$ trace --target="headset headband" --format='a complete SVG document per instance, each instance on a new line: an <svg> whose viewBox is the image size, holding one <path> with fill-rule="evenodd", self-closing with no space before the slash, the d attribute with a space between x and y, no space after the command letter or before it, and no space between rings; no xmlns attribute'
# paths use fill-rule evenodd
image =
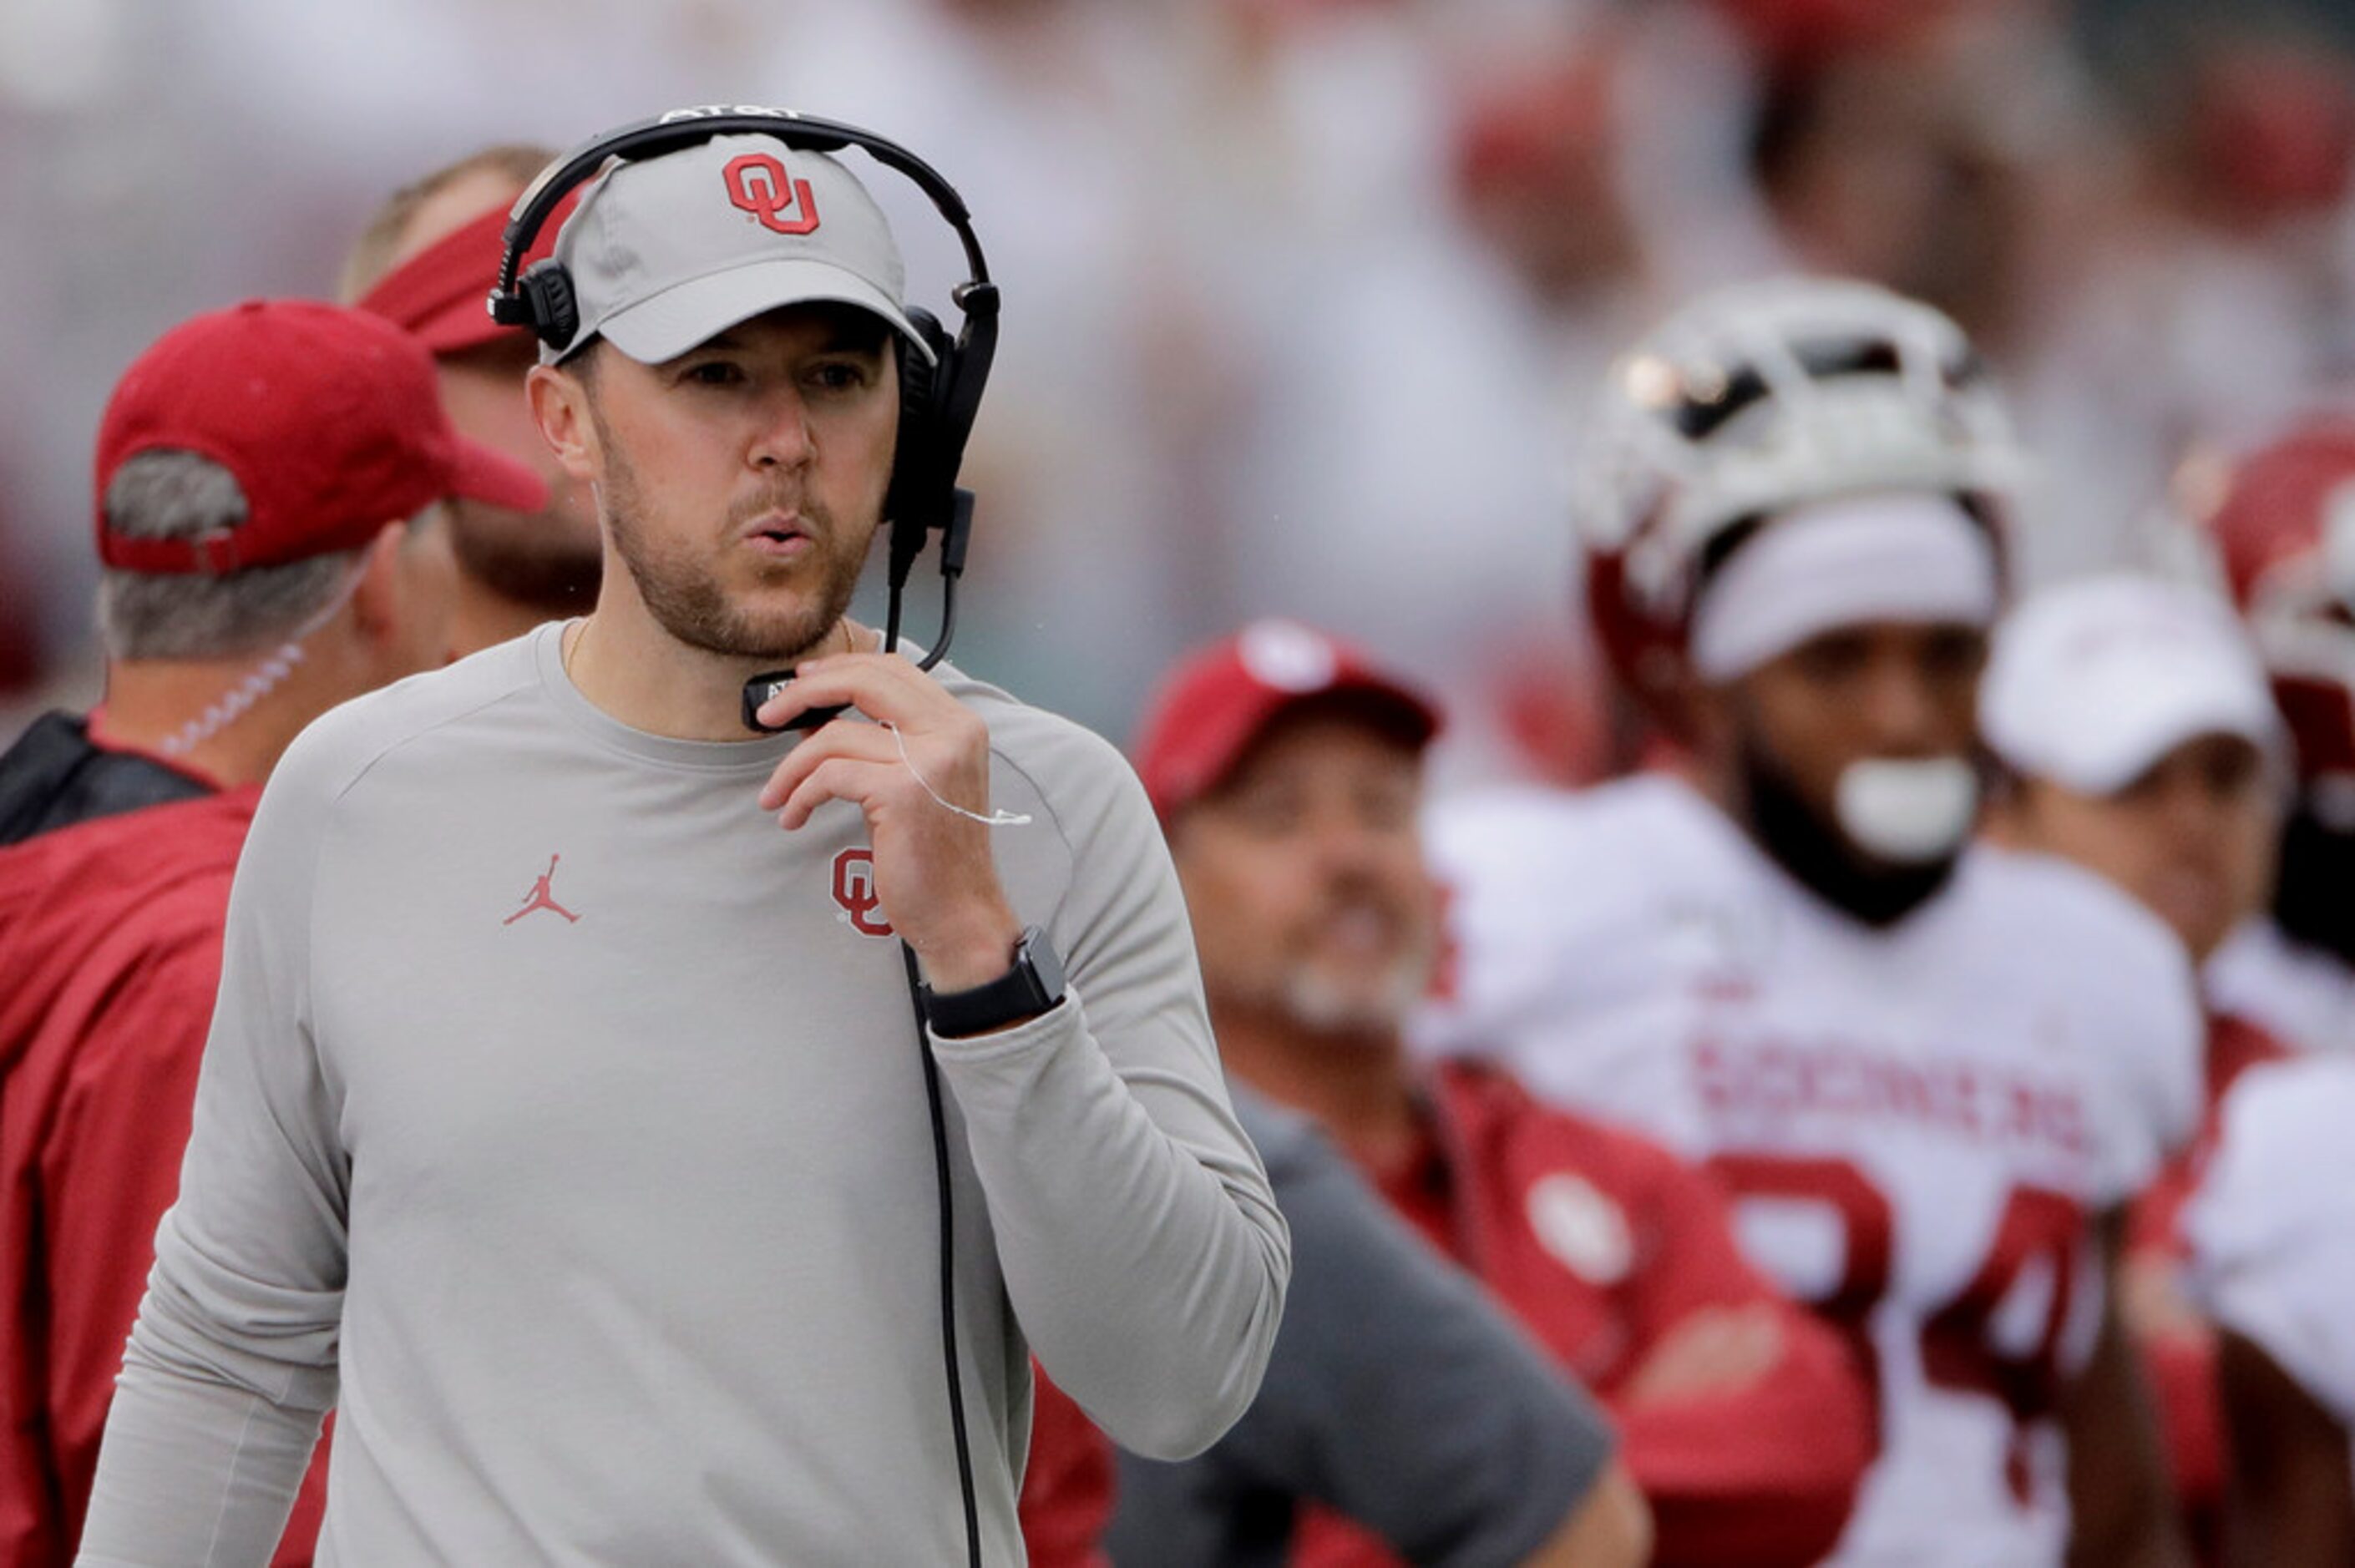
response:
<svg viewBox="0 0 2355 1568"><path fill-rule="evenodd" d="M487 308L500 324L532 326L530 308L516 286L520 262L553 210L570 192L589 180L614 158L635 161L664 155L729 133L770 136L795 149L830 154L854 145L917 185L957 233L971 275L951 296L970 319L984 312L983 301L994 293L985 257L964 201L954 188L924 161L893 141L848 124L804 115L787 109L743 105L681 108L592 137L546 167L516 200L504 232L502 260Z"/></svg>

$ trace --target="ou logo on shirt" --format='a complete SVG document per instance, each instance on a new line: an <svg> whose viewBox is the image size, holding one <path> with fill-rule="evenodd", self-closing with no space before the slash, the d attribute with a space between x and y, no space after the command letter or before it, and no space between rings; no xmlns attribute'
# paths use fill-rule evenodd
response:
<svg viewBox="0 0 2355 1568"><path fill-rule="evenodd" d="M833 860L832 895L852 928L868 937L887 938L895 935L894 927L879 915L880 900L875 886L872 849L860 847L842 850Z"/></svg>

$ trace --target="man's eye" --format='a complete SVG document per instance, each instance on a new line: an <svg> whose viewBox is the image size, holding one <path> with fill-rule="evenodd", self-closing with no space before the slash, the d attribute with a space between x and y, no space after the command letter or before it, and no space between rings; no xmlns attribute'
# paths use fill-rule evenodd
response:
<svg viewBox="0 0 2355 1568"><path fill-rule="evenodd" d="M1807 678L1819 682L1835 683L1854 679L1869 663L1870 650L1861 640L1835 634L1815 638L1796 651L1796 663Z"/></svg>
<svg viewBox="0 0 2355 1568"><path fill-rule="evenodd" d="M704 386L724 386L737 384L744 378L741 368L732 363L724 361L705 361L689 367L685 374L685 379L692 383Z"/></svg>
<svg viewBox="0 0 2355 1568"><path fill-rule="evenodd" d="M1248 831L1260 835L1277 834L1291 831L1302 815L1299 802L1291 797L1276 793L1260 793L1243 796L1235 802L1235 816Z"/></svg>
<svg viewBox="0 0 2355 1568"><path fill-rule="evenodd" d="M814 367L809 375L813 384L826 391L841 392L855 390L866 385L869 378L865 366L850 362L826 362Z"/></svg>

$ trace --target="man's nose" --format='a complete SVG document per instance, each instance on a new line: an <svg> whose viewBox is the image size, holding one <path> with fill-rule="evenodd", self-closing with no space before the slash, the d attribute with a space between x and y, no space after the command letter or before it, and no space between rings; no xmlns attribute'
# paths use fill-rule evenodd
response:
<svg viewBox="0 0 2355 1568"><path fill-rule="evenodd" d="M1327 875L1354 876L1380 860L1383 836L1357 812L1347 810L1330 810L1320 813L1309 831L1313 833L1316 863Z"/></svg>
<svg viewBox="0 0 2355 1568"><path fill-rule="evenodd" d="M2238 804L2230 792L2198 776L2181 776L2163 779L2158 813L2160 828L2178 846L2206 846L2221 839Z"/></svg>
<svg viewBox="0 0 2355 1568"><path fill-rule="evenodd" d="M785 387L762 399L759 406L759 419L748 457L752 466L762 471L796 468L806 464L815 454L815 440L809 426L806 406L796 388Z"/></svg>
<svg viewBox="0 0 2355 1568"><path fill-rule="evenodd" d="M1863 693L1859 716L1868 731L1873 753L1887 756L1927 756L1951 750L1955 737L1947 734L1946 712L1931 683L1909 660L1885 659L1877 662Z"/></svg>

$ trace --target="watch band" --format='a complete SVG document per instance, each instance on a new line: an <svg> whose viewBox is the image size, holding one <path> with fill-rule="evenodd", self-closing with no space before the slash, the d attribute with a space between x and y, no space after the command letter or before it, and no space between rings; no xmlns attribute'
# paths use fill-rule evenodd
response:
<svg viewBox="0 0 2355 1568"><path fill-rule="evenodd" d="M919 992L927 1024L934 1033L947 1039L986 1033L1050 1011L1062 1000L1067 984L1062 963L1040 927L1026 927L1017 944L1012 966L1007 974L978 987L942 993L920 982Z"/></svg>

